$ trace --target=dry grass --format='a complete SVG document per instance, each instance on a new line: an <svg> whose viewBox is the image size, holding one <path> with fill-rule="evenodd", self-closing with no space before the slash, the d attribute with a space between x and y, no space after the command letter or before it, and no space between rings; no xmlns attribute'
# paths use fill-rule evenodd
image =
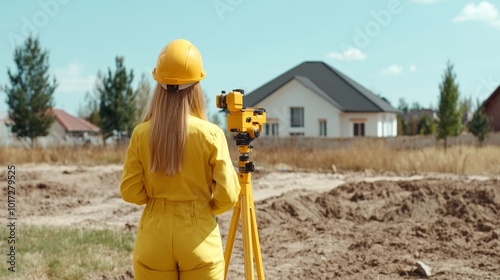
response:
<svg viewBox="0 0 500 280"><path fill-rule="evenodd" d="M31 149L27 148L10 147L0 147L0 164L4 165L9 164L38 163L62 164L88 165L122 163L125 157L126 147L94 147L90 148L76 147L40 148Z"/></svg>
<svg viewBox="0 0 500 280"><path fill-rule="evenodd" d="M379 172L393 172L399 174L426 172L485 175L495 175L500 174L500 146L475 147L467 146L459 146L451 147L445 152L442 147L433 147L414 150L396 150L386 147L383 143L366 141L358 143L345 149L322 150L306 149L289 149L285 147L262 150L255 149L252 153L252 159L257 165L270 166L284 165L304 169L332 170L332 164L340 171L358 171L373 170ZM235 151L232 156L237 156Z"/></svg>
<svg viewBox="0 0 500 280"><path fill-rule="evenodd" d="M254 148L251 158L258 167L275 167L279 165L284 165L294 168L317 170L331 170L334 164L339 171L358 171L373 170L377 172L393 172L399 174L426 172L487 175L494 174L500 174L500 164L498 164L500 156L500 146L491 145L482 147L466 146L457 146L451 147L445 152L442 146L417 149L403 149L397 150L389 147L383 142L367 139L344 148L330 149L303 149L296 146L281 146L277 148L261 147ZM0 146L0 164L46 163L55 164L89 165L104 164L119 164L123 163L126 151L126 147L73 148L67 147L44 149L6 148ZM232 159L237 162L238 153L234 143L229 143Z"/></svg>

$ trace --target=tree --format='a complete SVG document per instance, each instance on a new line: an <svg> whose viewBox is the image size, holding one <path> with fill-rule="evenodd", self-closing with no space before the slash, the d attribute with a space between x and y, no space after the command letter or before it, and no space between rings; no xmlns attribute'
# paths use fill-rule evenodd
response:
<svg viewBox="0 0 500 280"><path fill-rule="evenodd" d="M144 112L146 109L150 95L151 91L151 85L148 80L146 74L143 73L137 89L136 91L137 105L137 110L136 114L135 123L136 124L142 121L143 116Z"/></svg>
<svg viewBox="0 0 500 280"><path fill-rule="evenodd" d="M3 90L7 93L7 104L9 108L8 114L13 123L11 128L18 138L30 138L32 148L34 147L37 137L48 135L49 130L55 119L51 109L54 107L53 94L57 86L55 77L51 81L48 73L49 65L49 59L48 52L41 49L39 39L35 39L30 36L26 40L22 46L16 47L14 55L14 59L17 69L17 74L8 69L8 74L10 82L10 86L6 85Z"/></svg>
<svg viewBox="0 0 500 280"><path fill-rule="evenodd" d="M459 101L459 110L461 117L461 121L462 125L465 125L465 128L468 128L467 123L469 120L469 114L473 109L473 102L472 97L462 97Z"/></svg>
<svg viewBox="0 0 500 280"><path fill-rule="evenodd" d="M416 102L413 102L411 106L411 110L420 110L424 109L423 106L421 106L418 102L414 101Z"/></svg>
<svg viewBox="0 0 500 280"><path fill-rule="evenodd" d="M84 107L80 107L79 112L79 117L84 119L95 125L99 126L100 122L100 118L99 114L100 108L100 95L99 88L102 88L103 80L103 74L99 71L96 78L95 87L92 92L86 92L85 97L85 103Z"/></svg>
<svg viewBox="0 0 500 280"><path fill-rule="evenodd" d="M417 124L417 128L418 134L423 135L429 135L434 133L434 124L432 118L432 116L428 116L430 115L426 113L420 118Z"/></svg>
<svg viewBox="0 0 500 280"><path fill-rule="evenodd" d="M409 108L408 104L404 98L400 98L398 102L398 110L402 111L404 115L405 114L409 112Z"/></svg>
<svg viewBox="0 0 500 280"><path fill-rule="evenodd" d="M440 96L438 108L438 118L439 118L437 126L437 139L444 139L444 147L446 152L447 146L447 140L449 136L458 136L462 129L460 111L458 107L459 93L458 85L455 80L456 76L453 71L453 65L448 61L447 67L444 73L442 84L439 86L440 92Z"/></svg>
<svg viewBox="0 0 500 280"><path fill-rule="evenodd" d="M487 134L491 131L491 121L489 117L485 114L484 113L484 109L483 107L479 105L479 101L477 101L478 105L478 109L474 112L473 116L470 122L467 124L469 132L471 132L479 141L481 145L485 139Z"/></svg>
<svg viewBox="0 0 500 280"><path fill-rule="evenodd" d="M398 131L398 135L407 135L407 120L409 109L408 104L405 100L404 98L400 98L398 102L398 108L402 113L402 115L397 115L398 125L397 129Z"/></svg>
<svg viewBox="0 0 500 280"><path fill-rule="evenodd" d="M133 80L133 72L131 71L128 73L123 63L124 57L116 57L116 69L114 73L108 67L108 73L103 78L102 87L98 87L100 100L99 113L99 125L101 129L104 141L115 133L117 136L118 143L124 134L130 136L132 132L134 125L136 113L136 91L133 90L131 84Z"/></svg>

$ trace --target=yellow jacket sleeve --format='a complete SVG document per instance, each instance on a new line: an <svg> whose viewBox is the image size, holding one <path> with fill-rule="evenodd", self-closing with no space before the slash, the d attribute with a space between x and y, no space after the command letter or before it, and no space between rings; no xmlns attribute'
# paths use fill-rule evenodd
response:
<svg viewBox="0 0 500 280"><path fill-rule="evenodd" d="M230 157L226 138L221 129L215 133L215 144L210 157L210 163L213 169L212 198L210 202L213 215L219 215L233 208L239 198L240 188L238 177L234 168Z"/></svg>
<svg viewBox="0 0 500 280"><path fill-rule="evenodd" d="M134 129L128 148L125 159L120 189L123 200L140 205L146 204L148 201L148 197L144 183L144 169L140 159L138 143L139 141L139 135Z"/></svg>

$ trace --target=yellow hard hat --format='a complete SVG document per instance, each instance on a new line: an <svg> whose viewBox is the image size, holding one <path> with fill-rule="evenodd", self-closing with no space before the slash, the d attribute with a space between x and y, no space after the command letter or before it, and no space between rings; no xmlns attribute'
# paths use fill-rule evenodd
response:
<svg viewBox="0 0 500 280"><path fill-rule="evenodd" d="M158 57L157 64L152 73L154 79L159 83L163 85L180 85L191 84L200 81L205 77L205 73L203 69L202 60L201 56L198 50L190 41L183 39L178 39L171 42L164 48L163 48Z"/></svg>

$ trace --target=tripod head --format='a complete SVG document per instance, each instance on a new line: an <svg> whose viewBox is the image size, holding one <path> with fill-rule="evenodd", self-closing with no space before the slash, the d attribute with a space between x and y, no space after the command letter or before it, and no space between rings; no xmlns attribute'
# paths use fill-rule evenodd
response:
<svg viewBox="0 0 500 280"><path fill-rule="evenodd" d="M237 132L235 139L238 146L245 145L249 145L251 141L259 137L262 132L263 125L266 121L266 110L263 108L243 108L243 99L244 91L240 89L235 89L226 95L224 90L221 94L216 96L216 102L217 108L222 108L228 113L227 118L227 130L231 132Z"/></svg>
<svg viewBox="0 0 500 280"><path fill-rule="evenodd" d="M253 164L250 160L250 154L252 147L250 143L261 135L263 126L266 121L266 110L263 108L243 108L243 90L236 89L226 95L224 90L221 94L216 96L216 106L223 109L228 113L227 118L227 130L230 132L236 132L235 139L240 154L238 166L239 166L239 171L244 173L253 172L255 168Z"/></svg>

